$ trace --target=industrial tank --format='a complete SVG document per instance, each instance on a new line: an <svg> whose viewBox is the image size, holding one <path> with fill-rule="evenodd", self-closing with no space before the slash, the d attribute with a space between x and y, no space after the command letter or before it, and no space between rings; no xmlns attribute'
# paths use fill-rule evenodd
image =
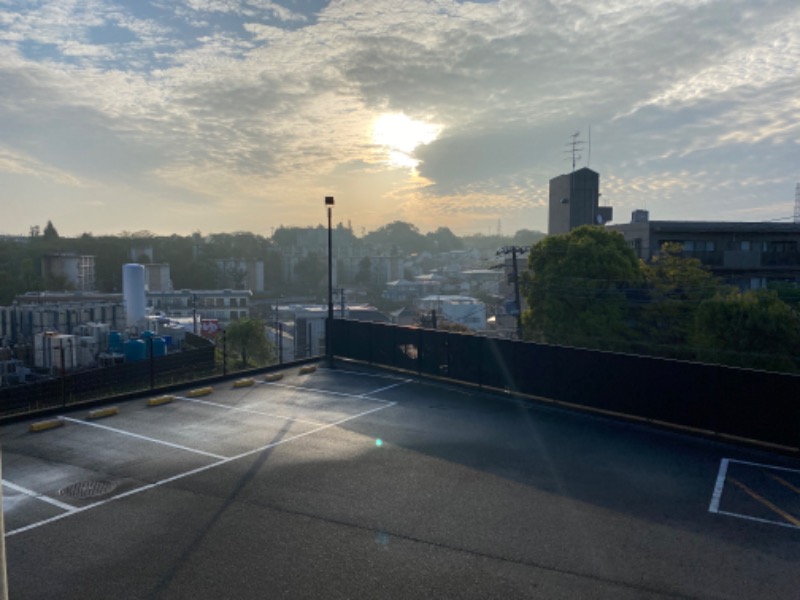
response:
<svg viewBox="0 0 800 600"><path fill-rule="evenodd" d="M124 353L126 362L132 362L145 360L147 356L147 350L146 343L140 339L131 339L124 342Z"/></svg>
<svg viewBox="0 0 800 600"><path fill-rule="evenodd" d="M123 293L126 315L126 323L128 327L139 327L143 325L146 317L145 274L145 267L140 264L130 263L123 265Z"/></svg>
<svg viewBox="0 0 800 600"><path fill-rule="evenodd" d="M152 337L152 351L154 357L158 357L165 356L167 352L167 345L165 339L160 337Z"/></svg>
<svg viewBox="0 0 800 600"><path fill-rule="evenodd" d="M110 331L108 335L108 348L109 352L114 353L122 353L123 348L122 337L121 333L116 331Z"/></svg>

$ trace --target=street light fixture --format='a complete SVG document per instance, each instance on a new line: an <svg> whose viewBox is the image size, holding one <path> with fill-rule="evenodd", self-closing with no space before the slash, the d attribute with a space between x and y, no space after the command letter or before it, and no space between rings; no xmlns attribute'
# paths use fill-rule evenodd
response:
<svg viewBox="0 0 800 600"><path fill-rule="evenodd" d="M333 358L332 335L332 324L334 316L333 298L332 261L332 208L334 204L334 196L325 196L325 205L327 208L328 230L328 316L326 322L326 340L325 342L327 358L330 366L332 366Z"/></svg>

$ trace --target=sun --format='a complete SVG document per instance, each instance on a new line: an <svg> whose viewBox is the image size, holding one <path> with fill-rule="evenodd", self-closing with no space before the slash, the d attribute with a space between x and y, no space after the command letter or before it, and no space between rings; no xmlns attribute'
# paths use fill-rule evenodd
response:
<svg viewBox="0 0 800 600"><path fill-rule="evenodd" d="M388 163L394 166L410 168L415 168L420 162L413 157L413 152L418 146L430 143L438 137L442 128L437 125L415 120L401 113L383 114L374 121L372 131L373 142L386 150L388 155Z"/></svg>

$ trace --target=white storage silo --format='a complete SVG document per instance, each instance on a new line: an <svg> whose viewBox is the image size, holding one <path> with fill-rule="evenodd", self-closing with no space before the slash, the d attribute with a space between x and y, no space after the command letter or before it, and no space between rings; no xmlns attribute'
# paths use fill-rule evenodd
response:
<svg viewBox="0 0 800 600"><path fill-rule="evenodd" d="M123 265L123 292L126 314L126 323L127 327L143 327L145 319L146 313L145 276L145 267L140 264L130 263Z"/></svg>

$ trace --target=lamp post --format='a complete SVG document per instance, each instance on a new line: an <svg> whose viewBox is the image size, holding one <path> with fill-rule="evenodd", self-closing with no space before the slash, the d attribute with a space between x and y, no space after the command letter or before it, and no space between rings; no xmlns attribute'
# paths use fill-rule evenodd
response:
<svg viewBox="0 0 800 600"><path fill-rule="evenodd" d="M334 204L334 196L325 196L325 205L327 208L328 230L328 316L326 322L326 338L325 342L326 350L326 355L330 366L332 366L333 360L332 335L332 324L334 316L333 299L332 259L332 208Z"/></svg>

